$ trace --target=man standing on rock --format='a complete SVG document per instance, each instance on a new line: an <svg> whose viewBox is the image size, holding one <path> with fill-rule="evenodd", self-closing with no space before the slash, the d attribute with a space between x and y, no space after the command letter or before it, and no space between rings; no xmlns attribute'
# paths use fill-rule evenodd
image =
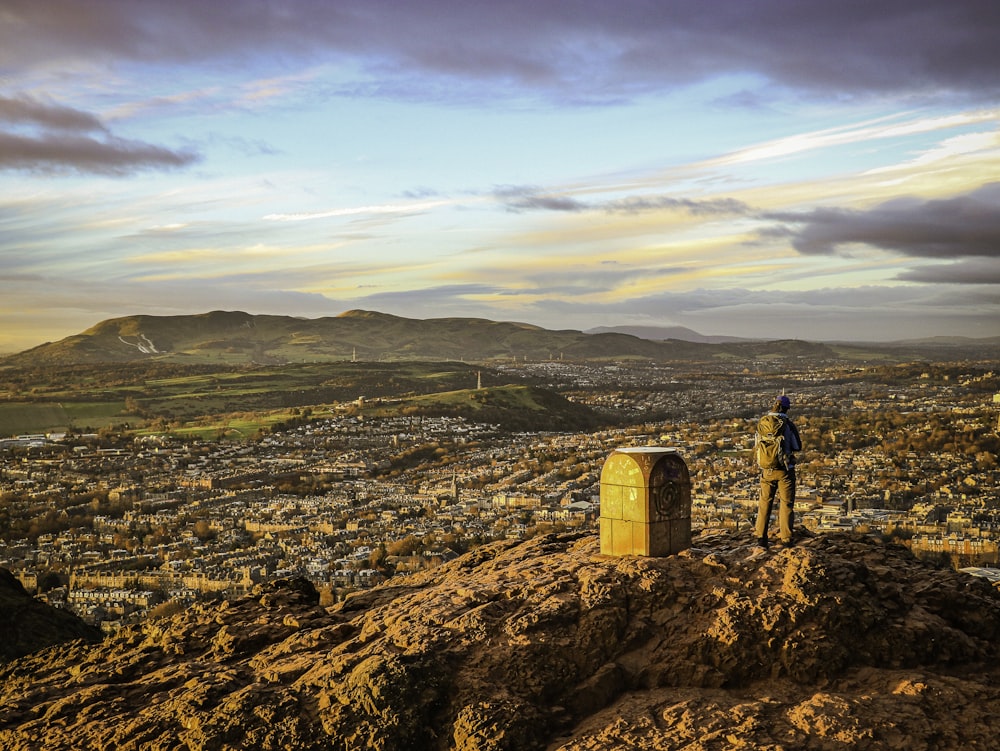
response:
<svg viewBox="0 0 1000 751"><path fill-rule="evenodd" d="M756 460L761 470L760 493L756 530L757 545L766 550L768 546L768 527L776 494L779 501L778 515L780 544L782 548L791 545L796 482L794 452L800 451L802 447L798 430L787 415L790 404L789 398L783 394L774 403L770 412L761 417L757 426L754 451Z"/></svg>

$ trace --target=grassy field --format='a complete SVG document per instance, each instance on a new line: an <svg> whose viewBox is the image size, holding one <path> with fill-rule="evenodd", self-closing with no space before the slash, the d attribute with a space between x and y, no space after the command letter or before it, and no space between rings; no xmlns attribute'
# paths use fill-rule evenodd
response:
<svg viewBox="0 0 1000 751"><path fill-rule="evenodd" d="M44 433L48 431L61 430L68 428L70 421L69 416L60 404L38 403L26 404L10 403L0 405L0 437L24 434Z"/></svg>
<svg viewBox="0 0 1000 751"><path fill-rule="evenodd" d="M224 415L214 419L203 419L193 423L170 428L169 432L174 435L200 438L204 440L218 440L245 441L260 433L262 429L268 428L276 424L286 422L297 415L289 411L274 412L249 415ZM135 431L138 435L149 434L160 434L164 432L162 429L150 427Z"/></svg>
<svg viewBox="0 0 1000 751"><path fill-rule="evenodd" d="M0 403L0 437L17 435L64 431L69 429L82 430L96 430L128 420L123 414L125 407L124 400L112 400L105 402L64 402Z"/></svg>

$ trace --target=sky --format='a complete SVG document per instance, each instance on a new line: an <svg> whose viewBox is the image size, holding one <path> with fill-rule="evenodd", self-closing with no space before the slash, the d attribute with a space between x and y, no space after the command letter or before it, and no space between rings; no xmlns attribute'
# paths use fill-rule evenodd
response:
<svg viewBox="0 0 1000 751"><path fill-rule="evenodd" d="M320 318L359 308L414 318L476 317L576 330L618 325L685 326L706 335L860 341L1000 335L1000 4L993 0L246 0L0 0L0 352L13 352L75 334L111 317L232 311Z"/></svg>

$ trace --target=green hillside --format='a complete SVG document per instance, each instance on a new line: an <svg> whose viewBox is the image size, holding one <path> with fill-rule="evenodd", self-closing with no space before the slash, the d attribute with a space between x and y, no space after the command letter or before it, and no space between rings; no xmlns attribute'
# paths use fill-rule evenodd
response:
<svg viewBox="0 0 1000 751"><path fill-rule="evenodd" d="M605 421L590 408L577 404L554 392L534 386L508 385L481 389L469 389L415 396L367 405L361 412L374 415L392 415L459 416L478 422L497 424L505 429L530 431L547 430L579 431L599 427Z"/></svg>

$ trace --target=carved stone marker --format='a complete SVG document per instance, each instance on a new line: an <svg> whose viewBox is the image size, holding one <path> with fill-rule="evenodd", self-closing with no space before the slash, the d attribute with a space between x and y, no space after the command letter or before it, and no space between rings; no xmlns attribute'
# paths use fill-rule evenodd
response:
<svg viewBox="0 0 1000 751"><path fill-rule="evenodd" d="M602 554L619 556L636 555L657 557L671 555L691 546L691 486L688 468L676 449L657 447L638 447L615 450L605 461L600 477L600 537Z"/></svg>

